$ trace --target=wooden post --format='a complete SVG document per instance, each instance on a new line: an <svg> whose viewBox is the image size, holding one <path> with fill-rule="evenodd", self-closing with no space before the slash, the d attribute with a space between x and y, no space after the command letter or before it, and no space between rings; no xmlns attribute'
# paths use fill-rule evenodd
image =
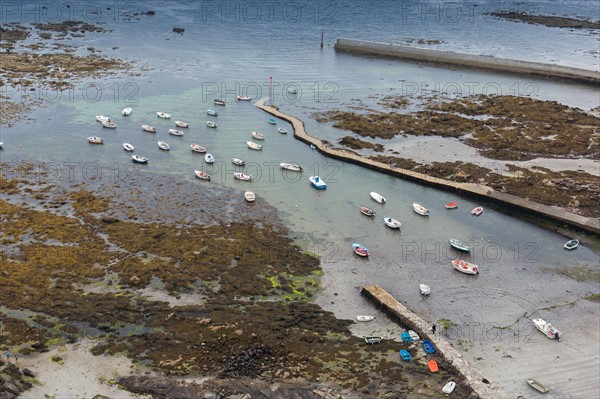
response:
<svg viewBox="0 0 600 399"><path fill-rule="evenodd" d="M323 48L324 42L324 32L322 32L321 37L321 43L320 47Z"/></svg>

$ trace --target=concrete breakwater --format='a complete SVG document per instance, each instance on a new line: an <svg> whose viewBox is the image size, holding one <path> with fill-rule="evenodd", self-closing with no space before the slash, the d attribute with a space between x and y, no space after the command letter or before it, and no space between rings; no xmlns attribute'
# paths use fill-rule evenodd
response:
<svg viewBox="0 0 600 399"><path fill-rule="evenodd" d="M487 379L472 367L462 356L441 334L429 334L430 330L430 324L411 311L399 302L381 287L377 285L371 285L362 287L361 294L377 305L378 308L400 322L403 327L413 330L421 337L431 340L434 344L436 348L436 354L443 357L453 367L464 376L467 382L479 398L484 399L488 398L491 399L506 397L496 384L489 383Z"/></svg>
<svg viewBox="0 0 600 399"><path fill-rule="evenodd" d="M396 176L401 178L452 192L462 196L467 196L478 200L483 203L494 203L506 208L517 211L546 220L562 223L573 228L600 236L600 219L577 215L556 207L541 204L509 194L496 191L484 185L478 185L474 183L460 183L434 177L407 169L395 168L390 165L363 157L351 151L333 148L307 133L303 121L295 117L285 114L266 104L267 99L263 98L256 102L255 106L274 116L282 119L292 124L295 138L307 144L312 144L321 153L332 158L362 166L380 172Z"/></svg>
<svg viewBox="0 0 600 399"><path fill-rule="evenodd" d="M558 65L519 60L496 58L492 56L476 55L429 49L422 49L393 44L342 38L337 38L334 47L336 51L391 57L419 61L483 69L520 74L529 74L552 78L568 79L588 83L598 84L600 80L600 72L596 71Z"/></svg>

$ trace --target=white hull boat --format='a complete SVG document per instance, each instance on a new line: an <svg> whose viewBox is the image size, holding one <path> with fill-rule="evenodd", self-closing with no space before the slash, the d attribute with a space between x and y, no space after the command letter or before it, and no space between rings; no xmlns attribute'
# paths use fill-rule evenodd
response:
<svg viewBox="0 0 600 399"><path fill-rule="evenodd" d="M357 315L356 317L357 321L362 322L366 322L371 321L375 319L375 316L365 315Z"/></svg>
<svg viewBox="0 0 600 399"><path fill-rule="evenodd" d="M218 115L217 111L210 109L208 109L207 112L208 115L213 116L218 116Z"/></svg>
<svg viewBox="0 0 600 399"><path fill-rule="evenodd" d="M401 223L397 220L390 217L385 217L384 220L385 225L393 229L400 229L401 225Z"/></svg>
<svg viewBox="0 0 600 399"><path fill-rule="evenodd" d="M163 112L156 112L157 116L160 118L166 119L170 119L171 117L171 115L167 113Z"/></svg>
<svg viewBox="0 0 600 399"><path fill-rule="evenodd" d="M216 123L211 121L207 121L206 123L207 127L212 128L217 128L217 124Z"/></svg>
<svg viewBox="0 0 600 399"><path fill-rule="evenodd" d="M310 182L313 187L319 190L328 188L327 187L327 184L318 176L310 176L309 179Z"/></svg>
<svg viewBox="0 0 600 399"><path fill-rule="evenodd" d="M246 191L244 194L245 200L248 202L253 202L257 199L256 198L255 194L251 191Z"/></svg>
<svg viewBox="0 0 600 399"><path fill-rule="evenodd" d="M232 157L232 163L239 166L244 166L246 162L238 158Z"/></svg>
<svg viewBox="0 0 600 399"><path fill-rule="evenodd" d="M103 120L102 125L105 128L114 129L118 126L114 123L109 121L104 121Z"/></svg>
<svg viewBox="0 0 600 399"><path fill-rule="evenodd" d="M190 145L192 151L194 152L201 153L205 153L207 152L207 148L203 147L198 144L195 143Z"/></svg>
<svg viewBox="0 0 600 399"><path fill-rule="evenodd" d="M479 273L479 269L478 265L473 264L462 260L453 260L451 262L454 268L459 271L466 274L475 275Z"/></svg>
<svg viewBox="0 0 600 399"><path fill-rule="evenodd" d="M285 129L280 127L279 129L278 127L278 132L281 134L286 134L289 132Z"/></svg>
<svg viewBox="0 0 600 399"><path fill-rule="evenodd" d="M250 181L252 177L251 175L247 175L241 172L235 172L234 175L235 179L243 181Z"/></svg>
<svg viewBox="0 0 600 399"><path fill-rule="evenodd" d="M250 149L257 150L262 150L262 145L260 145L251 141L247 141L247 144Z"/></svg>
<svg viewBox="0 0 600 399"><path fill-rule="evenodd" d="M225 106L226 104L227 103L223 100L219 99L214 99L214 104L216 105Z"/></svg>
<svg viewBox="0 0 600 399"><path fill-rule="evenodd" d="M419 287L420 287L420 291L422 295L429 295L430 293L430 289L429 285L424 284L420 284Z"/></svg>
<svg viewBox="0 0 600 399"><path fill-rule="evenodd" d="M170 150L170 148L169 144L163 141L159 141L157 144L160 149L166 151Z"/></svg>
<svg viewBox="0 0 600 399"><path fill-rule="evenodd" d="M132 110L133 109L129 107L122 109L122 114L123 116L127 116L131 115Z"/></svg>
<svg viewBox="0 0 600 399"><path fill-rule="evenodd" d="M207 153L205 156L205 162L209 164L211 164L215 162L215 160L212 154Z"/></svg>
<svg viewBox="0 0 600 399"><path fill-rule="evenodd" d="M408 332L410 336L413 340L414 341L418 341L420 340L420 336L414 331L412 330L408 330Z"/></svg>
<svg viewBox="0 0 600 399"><path fill-rule="evenodd" d="M417 203L413 203L413 210L417 213L423 216L428 216L429 214L429 213L428 209Z"/></svg>
<svg viewBox="0 0 600 399"><path fill-rule="evenodd" d="M287 89L287 92L291 94L297 94L297 89L293 87L291 87Z"/></svg>
<svg viewBox="0 0 600 399"><path fill-rule="evenodd" d="M448 395L452 393L455 388L456 384L455 382L451 381L450 380L442 389L442 391L443 393Z"/></svg>
<svg viewBox="0 0 600 399"><path fill-rule="evenodd" d="M252 137L258 140L263 140L265 139L265 135L261 133L253 131L252 130L251 135Z"/></svg>
<svg viewBox="0 0 600 399"><path fill-rule="evenodd" d="M470 246L466 245L459 240L457 239L450 239L449 241L451 246L456 249L465 252L471 252L473 248Z"/></svg>
<svg viewBox="0 0 600 399"><path fill-rule="evenodd" d="M303 169L300 165L292 163L280 163L280 167L281 167L284 169L293 171L302 172L303 170Z"/></svg>
<svg viewBox="0 0 600 399"><path fill-rule="evenodd" d="M479 206L475 208L471 211L472 216L473 215L478 216L483 212L483 207Z"/></svg>
<svg viewBox="0 0 600 399"><path fill-rule="evenodd" d="M123 146L124 150L128 151L129 152L133 152L134 150L134 146L132 144L128 143L123 143Z"/></svg>
<svg viewBox="0 0 600 399"><path fill-rule="evenodd" d="M169 128L169 134L176 136L183 136L184 134L184 132L183 131L171 128L170 130Z"/></svg>
<svg viewBox="0 0 600 399"><path fill-rule="evenodd" d="M544 394L550 391L550 389L546 386L540 382L536 380L531 378L527 378L526 381L531 387L539 392Z"/></svg>
<svg viewBox="0 0 600 399"><path fill-rule="evenodd" d="M565 243L563 247L568 250L572 250L578 247L579 243L579 241L575 239L571 240L570 240L566 243Z"/></svg>
<svg viewBox="0 0 600 399"><path fill-rule="evenodd" d="M99 137L95 136L91 136L87 138L88 142L92 144L103 144L103 139Z"/></svg>
<svg viewBox="0 0 600 399"><path fill-rule="evenodd" d="M251 101L251 97L247 96L238 96L235 98L239 101Z"/></svg>
<svg viewBox="0 0 600 399"><path fill-rule="evenodd" d="M175 121L175 125L178 127L183 128L189 128L189 124L185 122L181 121Z"/></svg>
<svg viewBox="0 0 600 399"><path fill-rule="evenodd" d="M105 122L110 122L110 117L102 115L98 115L95 117L97 121L102 123Z"/></svg>
<svg viewBox="0 0 600 399"><path fill-rule="evenodd" d="M144 164L148 163L148 158L142 156L136 155L132 155L132 157L131 157L133 162L138 163Z"/></svg>
<svg viewBox="0 0 600 399"><path fill-rule="evenodd" d="M386 202L386 200L384 197L379 194L375 192L371 192L370 194L371 198L377 202L382 204Z"/></svg>
<svg viewBox="0 0 600 399"><path fill-rule="evenodd" d="M197 170L194 171L194 172L196 176L197 177L201 179L210 181L211 178L209 174L203 171Z"/></svg>
<svg viewBox="0 0 600 399"><path fill-rule="evenodd" d="M156 128L152 126L148 125L142 125L142 128L145 132L156 133Z"/></svg>
<svg viewBox="0 0 600 399"><path fill-rule="evenodd" d="M537 318L532 320L532 321L539 330L550 339L555 339L560 341L561 332L558 330L548 322L541 318Z"/></svg>

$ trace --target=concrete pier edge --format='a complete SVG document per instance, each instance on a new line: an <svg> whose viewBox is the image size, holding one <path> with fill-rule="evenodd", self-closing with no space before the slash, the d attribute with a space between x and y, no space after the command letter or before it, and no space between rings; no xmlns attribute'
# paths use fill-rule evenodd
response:
<svg viewBox="0 0 600 399"><path fill-rule="evenodd" d="M484 383L488 380L465 360L458 350L453 347L440 333L436 334L430 334L430 324L411 311L399 302L379 285L370 285L362 287L361 294L376 305L381 310L398 320L403 327L414 331L422 338L431 340L434 344L436 348L436 355L443 357L448 362L462 375L478 397L482 399L495 399L507 397L496 383Z"/></svg>
<svg viewBox="0 0 600 399"><path fill-rule="evenodd" d="M496 204L504 208L521 212L525 214L563 224L575 229L590 233L596 236L600 236L600 219L581 216L553 206L544 205L509 194L496 191L482 184L478 186L474 183L460 183L430 176L410 170L399 168L394 168L387 164L363 157L351 151L330 148L320 140L306 133L304 122L297 118L283 113L265 104L268 99L262 98L253 105L268 113L292 124L295 138L307 144L313 144L319 152L329 157L354 164L411 181L451 192L455 195L475 199L483 203Z"/></svg>
<svg viewBox="0 0 600 399"><path fill-rule="evenodd" d="M492 70L509 73L536 75L548 78L567 79L595 85L600 82L600 72L596 71L566 66L528 61L499 58L485 55L477 55L438 50L417 48L393 44L344 38L337 38L334 47L336 51L360 54L380 56L424 62L435 63L442 65L454 65L469 68Z"/></svg>

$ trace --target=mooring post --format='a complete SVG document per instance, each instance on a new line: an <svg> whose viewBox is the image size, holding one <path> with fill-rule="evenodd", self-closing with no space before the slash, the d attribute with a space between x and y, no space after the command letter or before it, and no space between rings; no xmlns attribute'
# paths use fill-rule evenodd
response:
<svg viewBox="0 0 600 399"><path fill-rule="evenodd" d="M321 39L321 43L320 47L323 48L324 40L324 33L322 30Z"/></svg>

